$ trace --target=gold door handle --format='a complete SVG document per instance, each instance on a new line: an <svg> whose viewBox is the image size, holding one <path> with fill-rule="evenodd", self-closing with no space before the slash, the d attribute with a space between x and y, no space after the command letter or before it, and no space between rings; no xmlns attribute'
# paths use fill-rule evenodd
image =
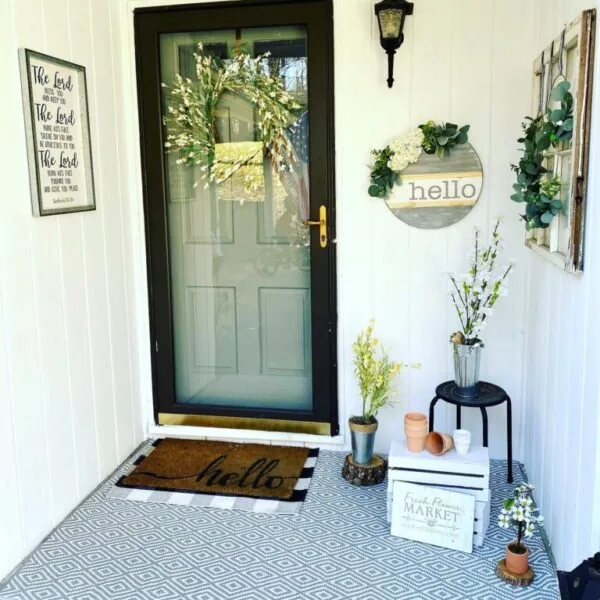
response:
<svg viewBox="0 0 600 600"><path fill-rule="evenodd" d="M319 226L320 229L319 234L320 240L320 244L321 248L326 248L328 243L327 232L327 211L326 206L322 205L320 207L319 214L320 220L316 221L312 220L306 220L302 223L307 226Z"/></svg>

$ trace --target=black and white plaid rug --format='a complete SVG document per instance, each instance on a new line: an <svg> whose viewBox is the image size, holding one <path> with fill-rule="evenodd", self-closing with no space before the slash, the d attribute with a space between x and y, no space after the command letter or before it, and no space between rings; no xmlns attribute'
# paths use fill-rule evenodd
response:
<svg viewBox="0 0 600 600"><path fill-rule="evenodd" d="M301 474L296 483L292 496L287 500L280 499L258 498L213 494L196 491L168 491L143 487L124 487L123 481L155 448L154 443L143 447L138 456L130 467L114 484L108 493L108 497L112 499L165 504L223 509L228 510L232 509L250 512L286 514L296 514L300 511L307 495L319 452L318 448L310 449Z"/></svg>

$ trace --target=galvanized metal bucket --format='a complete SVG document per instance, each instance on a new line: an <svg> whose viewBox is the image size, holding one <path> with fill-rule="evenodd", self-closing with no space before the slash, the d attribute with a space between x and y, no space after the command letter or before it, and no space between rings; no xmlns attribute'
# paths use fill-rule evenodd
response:
<svg viewBox="0 0 600 600"><path fill-rule="evenodd" d="M465 397L473 397L478 395L478 387L480 375L481 354L483 349L482 345L473 346L469 345L454 344L454 360L455 382L458 388L457 395Z"/></svg>
<svg viewBox="0 0 600 600"><path fill-rule="evenodd" d="M356 423L349 420L349 427L351 432L352 454L353 463L360 465L366 465L370 463L373 456L375 436L378 425L377 420L375 423L367 424Z"/></svg>

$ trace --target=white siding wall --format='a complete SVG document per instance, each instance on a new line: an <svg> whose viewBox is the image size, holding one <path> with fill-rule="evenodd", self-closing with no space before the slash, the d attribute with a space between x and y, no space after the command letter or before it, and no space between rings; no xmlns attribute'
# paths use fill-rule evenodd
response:
<svg viewBox="0 0 600 600"><path fill-rule="evenodd" d="M393 438L403 437L403 412L408 409L426 412L437 384L452 377L451 349L447 338L459 327L448 296L447 271L464 272L474 226L480 227L486 236L497 215L504 217L503 231L507 241L506 255L519 263L510 282L509 298L502 298L484 336L486 344L482 375L506 388L514 402L515 440L519 436L523 366L522 344L526 273L522 226L517 219L517 206L509 200L513 176L508 165L517 159L516 146L521 119L528 109L531 92L530 65L533 54L533 6L521 1L463 0L456 2L416 0L414 16L407 19L406 41L396 56L395 84L391 91L386 88L386 56L380 45L372 0L337 1L335 5L337 197L339 260L340 395L345 416L359 411L359 397L353 375L351 344L356 335L372 315L377 320L377 332L396 358L409 362L420 361L424 368L404 374L402 389L404 405L382 412L376 446L386 452ZM431 231L412 228L395 218L382 201L367 197L369 149L383 146L393 137L429 119L471 124L470 138L483 163L485 181L483 195L473 211L460 223L445 229ZM496 407L489 410L491 455L505 457L505 407ZM436 414L436 429L450 431L455 427L455 411L439 402ZM480 444L481 420L479 411L463 410L465 426L473 430L476 442Z"/></svg>
<svg viewBox="0 0 600 600"><path fill-rule="evenodd" d="M526 373L524 390L525 406L522 451L530 479L539 488L536 495L546 519L546 528L550 537L559 568L570 569L590 555L600 550L600 514L597 509L600 487L600 444L597 437L600 429L598 357L600 328L598 313L600 287L600 208L597 201L600 190L597 168L600 139L600 59L596 58L590 185L588 197L585 274L579 277L564 273L530 252L527 259L528 301L526 317ZM540 52L549 41L558 34L564 24L576 18L580 11L598 6L597 0L536 0L536 52Z"/></svg>
<svg viewBox="0 0 600 600"><path fill-rule="evenodd" d="M427 412L436 385L452 376L450 333L459 328L447 292L447 271L464 271L475 225L486 235L497 216L503 216L508 257L519 263L510 283L510 297L502 301L484 337L487 343L482 375L504 386L514 400L515 452L519 448L523 355L526 262L522 227L517 218L518 207L509 200L513 178L508 165L517 159L516 142L521 120L530 105L534 20L533 5L516 0L461 0L452 4L435 0L417 0L414 15L407 20L406 40L396 57L394 89L386 88L387 65L385 53L380 47L372 0L334 0L338 241L339 385L342 435L347 432L346 418L360 410L360 400L353 372L351 345L358 332L374 316L379 337L397 359L422 363L422 370L404 373L400 387L403 404L381 413L376 449L386 453L393 438L403 437L402 415L407 409ZM481 157L485 174L484 192L477 206L463 221L449 228L429 231L411 228L394 217L383 202L367 196L370 149L386 145L392 138L430 118L472 125L470 138ZM490 447L493 455L502 458L506 453L505 407L490 409ZM436 430L454 430L454 410L440 403L436 412ZM476 440L481 440L481 418L478 411L464 410L464 425L473 430ZM141 362L146 400L145 414L151 417L150 372L146 358ZM241 432L244 437L281 440L287 436ZM141 198L136 198L137 233L142 229ZM143 300L138 307L143 329L147 311ZM188 435L207 435L207 429L186 428ZM141 284L145 267L142 253L137 262ZM132 90L125 90L125 105L132 105ZM131 140L131 152L139 153L135 140ZM147 0L146 5L160 4L161 0ZM127 0L114 0L122 7Z"/></svg>
<svg viewBox="0 0 600 600"><path fill-rule="evenodd" d="M402 381L404 404L382 414L377 446L384 452L394 437L402 437L402 413L407 409L426 410L436 384L452 375L448 334L457 328L448 297L445 272L462 269L475 224L487 233L496 215L503 215L508 255L518 262L507 299L503 299L486 333L485 377L502 384L514 399L515 449L538 487L560 565L568 566L593 549L591 527L594 478L568 477L568 473L592 472L599 449L586 441L598 426L596 348L598 334L593 301L600 277L600 243L597 234L588 236L588 273L582 280L564 274L525 251L516 206L510 202L512 175L507 165L518 157L515 144L520 122L531 103L531 62L539 46L582 7L574 0L484 0L417 0L415 15L407 21L406 43L396 56L396 86L387 90L385 53L379 47L371 0L335 0L336 102L339 272L340 386L342 422L360 406L353 375L351 341L372 315L380 337L398 359L423 362L423 370L407 373ZM135 126L120 113L122 98L131 103L129 88L123 89L123 1L75 0L0 0L0 72L4 84L0 128L5 137L0 172L4 187L0 224L0 402L0 477L7 489L0 519L0 577L16 564L69 510L141 440L142 432L137 396L145 398L143 413L151 414L141 218L141 199L127 192L137 189ZM87 65L98 206L96 213L34 219L30 211L16 48L23 45ZM366 196L369 150L429 118L472 124L471 139L482 159L486 180L482 199L462 223L439 231L413 230L392 216L384 204ZM490 410L492 455L505 456L505 417L501 408ZM580 514L585 516L574 532L566 516L574 504L566 489L576 482ZM438 408L438 428L452 430L454 411ZM466 413L465 424L480 436L480 416ZM600 211L590 209L590 222L600 221ZM140 297L133 301L132 280ZM142 391L139 395L138 372L142 374Z"/></svg>
<svg viewBox="0 0 600 600"><path fill-rule="evenodd" d="M114 95L119 86L119 72L112 69L119 58L116 47L111 45L112 15L107 0L0 0L0 78L2 82L0 176L2 184L0 211L0 551L0 578L7 574L64 516L132 451L142 438L138 388L138 354L133 347L130 228L121 187L119 128L119 112ZM94 163L98 210L91 213L35 218L31 214L17 50L24 46L87 66Z"/></svg>

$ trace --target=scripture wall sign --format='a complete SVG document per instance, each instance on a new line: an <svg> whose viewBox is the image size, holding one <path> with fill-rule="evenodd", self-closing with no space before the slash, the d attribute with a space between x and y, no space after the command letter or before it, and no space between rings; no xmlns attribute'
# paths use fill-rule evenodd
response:
<svg viewBox="0 0 600 600"><path fill-rule="evenodd" d="M23 48L20 52L21 74L25 115L33 213L40 216L95 209L85 68L77 65Z"/></svg>
<svg viewBox="0 0 600 600"><path fill-rule="evenodd" d="M467 215L478 201L483 185L483 174L480 159L470 143L454 147L449 157L441 158L436 155L430 155L423 153L417 162L403 170L401 174L401 185L395 185L387 201L388 206L397 217L412 226L427 229L436 229L454 224Z"/></svg>
<svg viewBox="0 0 600 600"><path fill-rule="evenodd" d="M475 496L453 492L426 486L422 486L396 481L393 487L392 521L391 535L470 553L472 552L475 508Z"/></svg>

